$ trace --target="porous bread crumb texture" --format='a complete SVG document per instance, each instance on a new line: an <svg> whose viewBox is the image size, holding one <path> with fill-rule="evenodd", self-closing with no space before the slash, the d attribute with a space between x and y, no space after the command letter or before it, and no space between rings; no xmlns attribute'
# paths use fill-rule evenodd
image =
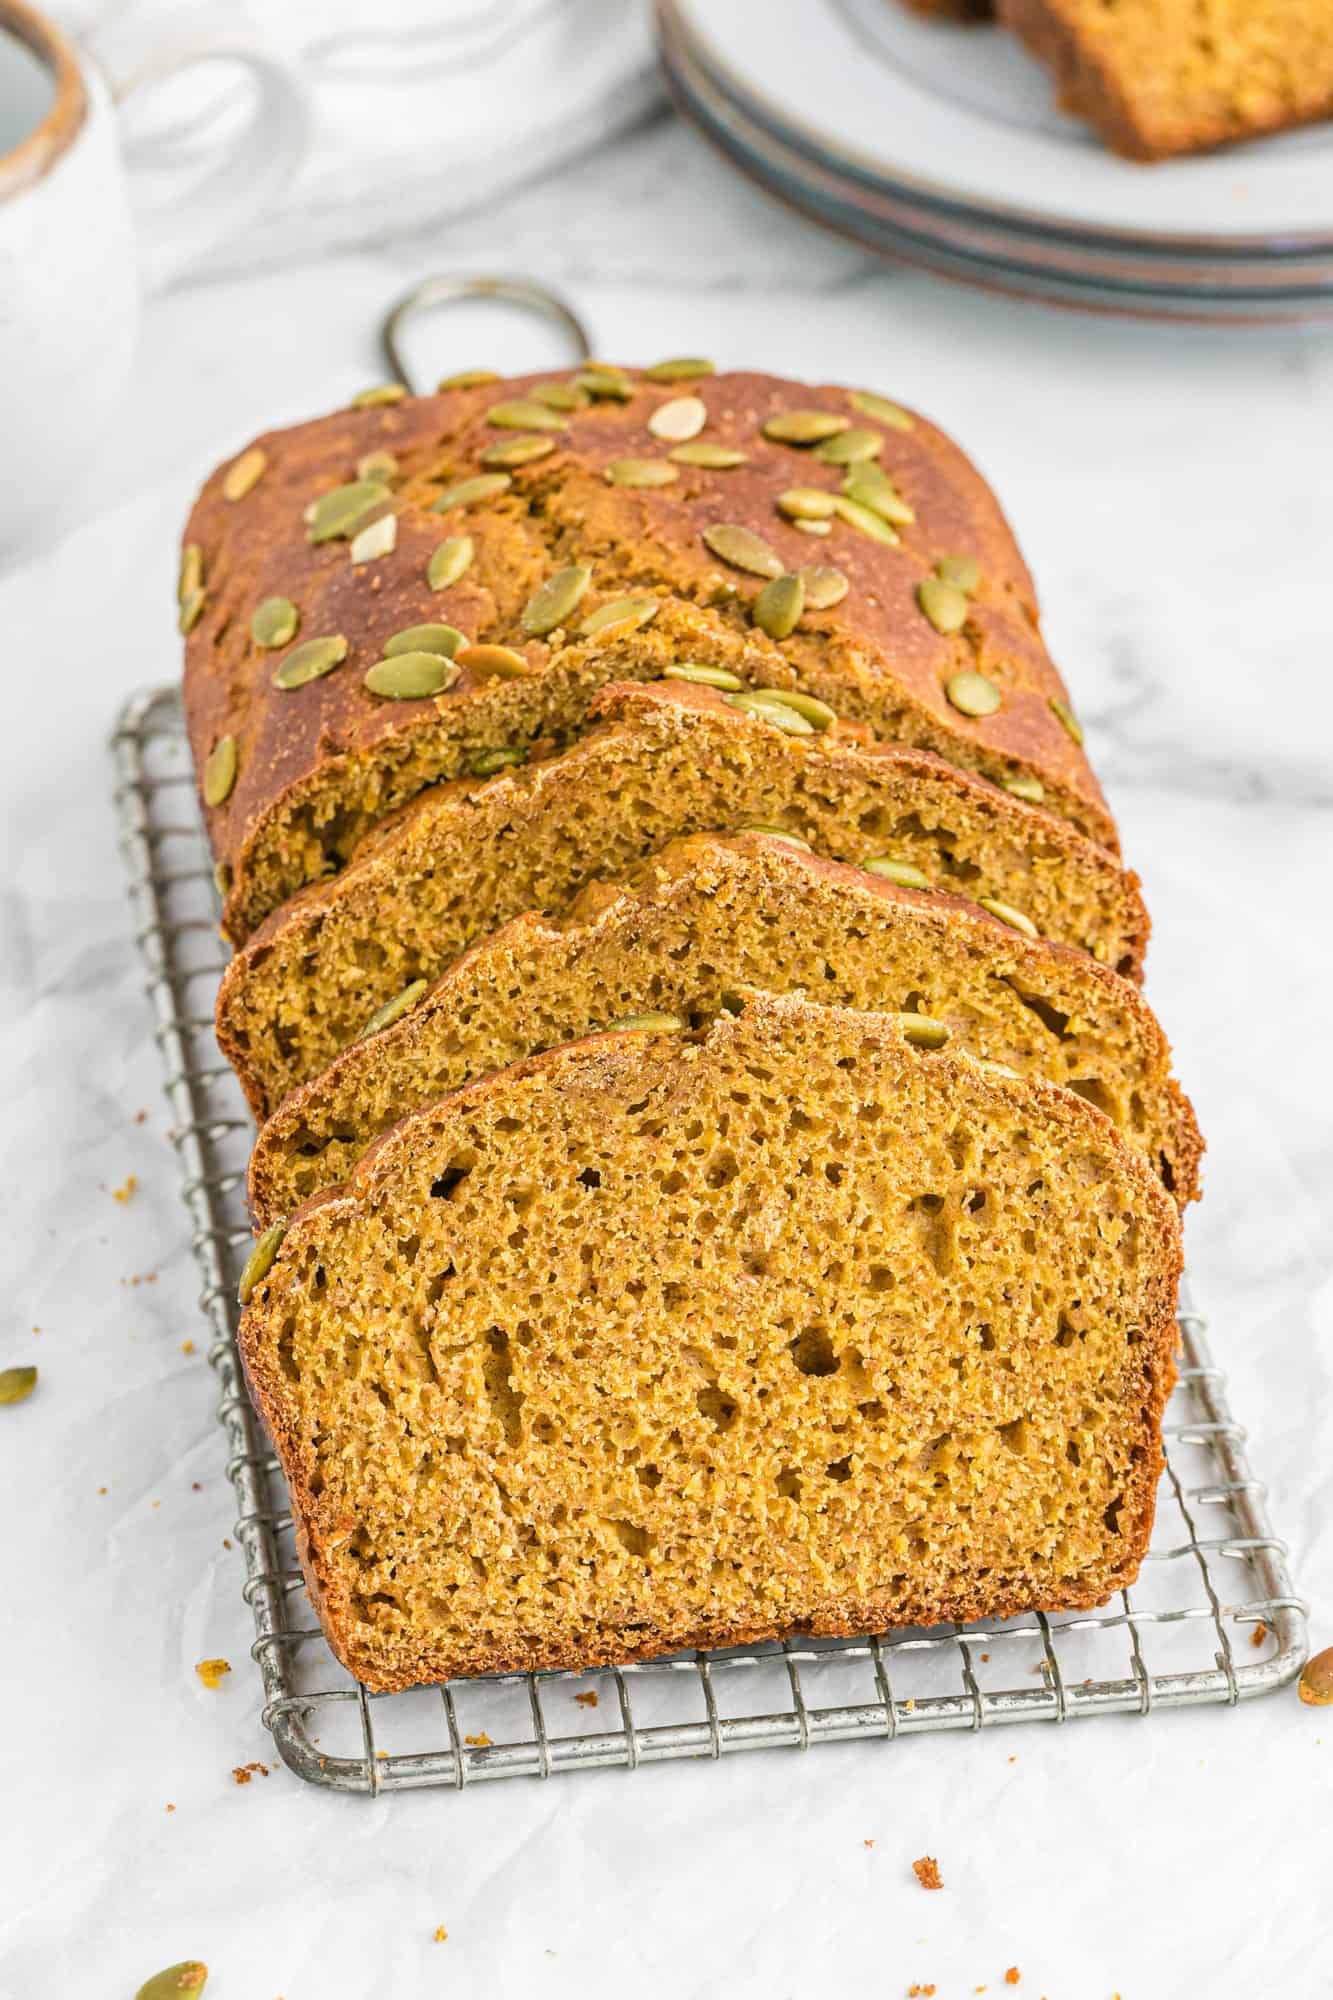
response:
<svg viewBox="0 0 1333 2000"><path fill-rule="evenodd" d="M745 684L798 688L885 737L926 747L991 780L1036 779L1050 808L1112 847L1116 828L1082 752L1058 714L1068 695L1040 639L1031 580L994 496L960 450L920 416L889 425L856 405L851 391L748 374L721 375L687 385L706 413L698 442L739 451L744 463L726 470L676 463L648 420L683 389L629 376L626 397L546 415L534 438L550 452L507 471L508 489L487 500L434 508L458 483L483 472L484 454L516 436L488 419L495 407L523 399L531 378L332 416L260 439L264 473L238 500L226 498L224 467L207 482L185 532L202 565L202 606L187 635L185 697L197 768L224 737L236 742L235 783L206 814L215 854L230 876L225 926L236 943L297 888L344 865L370 825L428 784L472 772L481 751L565 742L582 727L592 694L611 679L656 680L673 661L701 661L733 670ZM776 508L779 494L799 486L839 496L847 468L763 435L764 423L795 408L829 413L877 438L877 462L912 517L871 535L835 516L826 538L804 534ZM466 665L447 691L426 700L376 700L362 684L388 638L421 622L447 622L471 640L516 649L523 671L501 680ZM702 537L717 526L740 526L763 538L783 571L834 565L848 581L840 604L807 607L787 638L769 637L751 615L764 578L719 559ZM346 539L309 542L306 509L346 481L371 451L393 456L383 503L397 515L396 546L383 559L352 564ZM272 684L281 653L257 646L249 629L256 606L285 597L299 613L298 641L341 634L348 653L333 671L285 692ZM942 559L963 556L978 567L961 626L939 631L917 597ZM591 568L589 586L562 626L535 636L523 622L530 598L553 574L578 563ZM583 633L586 617L627 594L649 595L659 607L650 625ZM446 536L472 537L471 565L449 589L431 589L427 563ZM673 483L645 490L607 483L607 466L629 456L667 467ZM999 698L992 713L963 712L945 691L958 673L985 674Z"/></svg>
<svg viewBox="0 0 1333 2000"><path fill-rule="evenodd" d="M856 862L887 853L922 870L931 884L970 896L991 896L1025 913L1044 936L1088 950L1102 962L1137 976L1148 926L1135 878L1061 822L921 753L792 736L725 706L713 689L618 689L604 699L609 721L556 759L470 787L441 787L425 794L365 841L353 865L276 912L229 965L216 1009L219 1040L260 1120L297 1084L316 1074L361 1031L376 1009L421 976L434 980L468 944L526 910L561 912L591 879L614 876L676 835L775 823L833 859Z"/></svg>
<svg viewBox="0 0 1333 2000"><path fill-rule="evenodd" d="M1051 72L1060 106L1090 123L1109 147L1126 157L1149 161L1218 147L1333 116L1333 12L1320 0L1147 0L998 0L998 16Z"/></svg>
<svg viewBox="0 0 1333 2000"><path fill-rule="evenodd" d="M250 1163L250 1201L257 1231L347 1176L367 1146L398 1119L513 1061L646 1011L663 1011L690 1020L713 1015L738 986L804 994L817 1003L917 1014L946 1025L952 1047L1068 1087L1104 1111L1183 1203L1197 1195L1201 1142L1191 1109L1170 1075L1169 1045L1137 989L1080 953L1029 939L961 899L912 889L809 855L764 834L727 840L705 835L674 843L615 883L596 884L579 896L563 924L529 913L472 949L400 1021L343 1052L331 1067L287 1098L260 1132Z"/></svg>
<svg viewBox="0 0 1333 2000"><path fill-rule="evenodd" d="M1097 1604L1133 1579L1150 1531L1180 1258L1178 1214L1146 1164L1074 1095L908 1047L882 1019L767 998L714 1022L704 1036L613 1034L531 1059L403 1122L362 1161L347 1188L302 1210L240 1323L244 1364L292 1487L310 1593L338 1658L375 1690L489 1670L568 1668L803 1632L831 1634Z"/></svg>

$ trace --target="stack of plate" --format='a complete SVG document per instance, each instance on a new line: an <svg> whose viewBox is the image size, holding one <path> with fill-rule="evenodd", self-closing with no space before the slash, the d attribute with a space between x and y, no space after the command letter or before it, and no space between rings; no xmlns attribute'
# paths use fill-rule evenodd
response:
<svg viewBox="0 0 1333 2000"><path fill-rule="evenodd" d="M1000 29L918 19L893 0L729 0L658 0L658 28L666 74L681 107L734 164L771 193L817 220L895 258L995 290L1101 311L1221 323L1333 320L1333 125L1315 127L1226 152L1145 167L1115 158L1081 125L1054 110L1050 78Z"/></svg>

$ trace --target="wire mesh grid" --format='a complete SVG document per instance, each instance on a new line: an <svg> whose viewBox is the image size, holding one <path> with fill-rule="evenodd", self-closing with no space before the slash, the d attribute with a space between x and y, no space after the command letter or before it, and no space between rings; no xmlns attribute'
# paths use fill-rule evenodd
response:
<svg viewBox="0 0 1333 2000"><path fill-rule="evenodd" d="M295 1550L286 1484L244 1387L235 1342L237 1275L251 1240L243 1193L252 1122L212 1036L213 995L225 960L209 854L198 815L180 702L175 690L149 690L127 703L113 738L118 809L139 945L145 964L202 1289L233 1487L268 1728L285 1763L305 1780L363 1793L653 1762L943 1729L976 1729L1001 1721L1064 1722L1080 1715L1242 1701L1294 1679L1305 1657L1305 1606L1292 1590L1284 1545L1272 1532L1198 1314L1182 1302L1180 1378L1166 1415L1167 1458L1152 1545L1136 1584L1093 1615L1034 1615L981 1625L771 1644L574 1673L492 1675L386 1696L363 1689L333 1659L309 1607Z"/></svg>

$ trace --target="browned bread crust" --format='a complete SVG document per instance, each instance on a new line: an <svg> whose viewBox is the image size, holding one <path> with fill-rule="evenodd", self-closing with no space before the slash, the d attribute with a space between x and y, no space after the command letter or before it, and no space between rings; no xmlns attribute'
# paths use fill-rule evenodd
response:
<svg viewBox="0 0 1333 2000"><path fill-rule="evenodd" d="M511 1062L651 1009L689 1018L711 1015L740 987L803 993L814 1002L933 1017L955 1048L1070 1087L1107 1112L1129 1143L1145 1153L1181 1204L1197 1197L1202 1142L1190 1107L1170 1073L1170 1047L1138 989L1080 951L1025 936L975 903L941 891L918 890L814 854L765 833L708 835L677 840L618 880L591 884L561 921L528 912L467 951L397 1022L345 1049L321 1075L294 1091L264 1124L251 1156L248 1194L257 1233L351 1172L361 1153L398 1119Z"/></svg>
<svg viewBox="0 0 1333 2000"><path fill-rule="evenodd" d="M675 1035L608 1035L529 1059L405 1120L366 1154L347 1185L300 1211L240 1322L242 1360L287 1475L310 1594L336 1656L370 1688L387 1690L468 1673L585 1667L705 1646L1092 1607L1133 1581L1151 1531L1180 1263L1178 1214L1148 1166L1094 1109L1067 1091L907 1046L888 1018L760 996L695 1041Z"/></svg>
<svg viewBox="0 0 1333 2000"><path fill-rule="evenodd" d="M737 373L680 385L627 378L627 397L545 415L559 428L533 431L550 452L508 472L509 490L485 502L434 511L436 501L517 435L487 415L535 386L533 378L337 414L259 439L238 480L235 460L207 480L185 533L203 574L186 646L185 696L191 740L200 772L219 744L235 746L235 778L205 815L227 892L224 927L237 943L292 892L342 866L375 821L429 784L469 773L483 751L568 741L582 726L592 694L609 679L655 680L672 661L699 660L732 670L747 684L798 688L887 738L930 750L997 783L1019 780L1088 837L1114 848L1116 828L1068 721L1068 696L1040 638L1032 581L993 494L956 445L922 417L869 415L848 390ZM762 425L794 410L822 412L866 432L913 519L899 523L894 547L837 517L823 539L801 531L776 510L779 493L800 486L839 496L847 469L763 434ZM488 660L466 665L445 693L421 700L377 699L362 682L392 635L423 622L452 624L472 640L517 652L520 670L499 679ZM775 639L752 620L763 579L722 560L702 539L719 524L752 530L789 574L816 564L837 567L850 586L838 605L805 609L790 636ZM375 452L388 452L397 544L389 554L353 564L346 538L309 542L305 512ZM273 685L275 667L292 648L263 650L250 634L255 607L273 597L290 600L301 616L296 642L341 635L349 651L333 671L284 692ZM698 442L742 452L744 464L721 470L674 462L648 420L684 393L703 402L707 420ZM938 631L918 598L941 559L962 556L978 564L961 629ZM566 622L540 637L525 626L525 607L551 574L586 563L592 579ZM586 616L631 592L658 602L651 624L583 634ZM470 567L450 588L431 590L426 565L443 539L468 535L474 544ZM945 692L959 672L983 675L1000 698L993 713L963 712ZM608 464L642 458L674 474L673 484L647 489L608 484Z"/></svg>
<svg viewBox="0 0 1333 2000"><path fill-rule="evenodd" d="M998 16L1051 72L1060 107L1088 122L1112 150L1130 159L1149 162L1224 146L1333 116L1333 15L1315 0L1248 0L1208 15L1188 0L1120 0L1111 8L1096 0L995 0Z"/></svg>
<svg viewBox="0 0 1333 2000"><path fill-rule="evenodd" d="M216 1005L218 1038L261 1120L298 1083L317 1073L364 1028L373 1013L418 978L436 979L464 947L527 909L564 910L590 879L614 875L678 834L776 823L834 859L858 863L884 853L921 868L930 884L997 899L1023 912L1043 935L1085 949L1115 969L1137 977L1148 927L1136 879L1062 821L925 752L866 742L851 730L796 738L728 705L714 689L660 682L609 689L593 707L595 726L562 755L480 784L454 783L421 794L364 839L355 860L340 874L303 892L270 916L227 968Z"/></svg>

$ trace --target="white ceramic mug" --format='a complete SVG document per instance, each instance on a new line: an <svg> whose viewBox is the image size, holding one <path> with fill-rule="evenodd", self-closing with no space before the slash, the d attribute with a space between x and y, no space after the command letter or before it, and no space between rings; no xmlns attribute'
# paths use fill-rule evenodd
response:
<svg viewBox="0 0 1333 2000"><path fill-rule="evenodd" d="M307 99L299 78L244 34L202 34L162 47L117 86L109 84L50 21L20 0L0 0L0 463L0 556L37 537L124 392L133 356L141 290L172 281L260 210L289 178L304 152L309 124ZM220 161L171 206L148 209L136 197L118 145L115 102L195 63L220 59L245 65L254 84L253 114Z"/></svg>

